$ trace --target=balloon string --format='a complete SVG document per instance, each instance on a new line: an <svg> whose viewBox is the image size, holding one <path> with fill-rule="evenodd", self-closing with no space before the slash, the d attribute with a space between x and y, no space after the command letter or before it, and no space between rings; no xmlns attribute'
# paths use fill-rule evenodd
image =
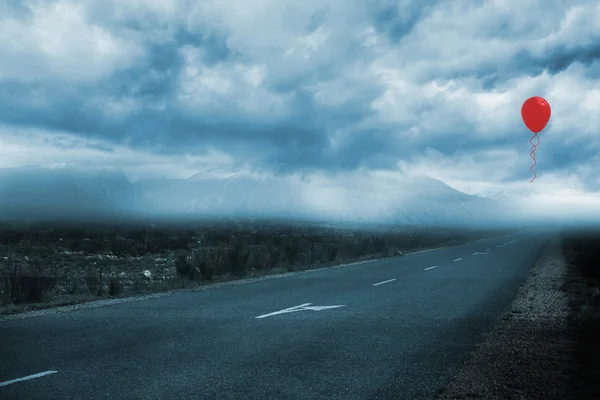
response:
<svg viewBox="0 0 600 400"><path fill-rule="evenodd" d="M530 166L530 171L532 172L534 176L530 182L531 183L535 180L537 175L536 174L533 169L533 168L536 164L535 151L540 142L540 141L539 137L537 133L534 133L534 136L529 139L530 143L532 146L530 154L531 159L532 157L533 163L531 167ZM533 138L537 138L537 143L533 143Z"/></svg>

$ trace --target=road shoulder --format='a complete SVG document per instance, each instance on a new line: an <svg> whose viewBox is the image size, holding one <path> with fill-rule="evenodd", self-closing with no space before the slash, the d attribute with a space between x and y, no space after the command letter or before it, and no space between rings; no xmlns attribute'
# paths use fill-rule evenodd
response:
<svg viewBox="0 0 600 400"><path fill-rule="evenodd" d="M572 329L569 323L570 303L570 295L563 288L569 268L561 249L560 240L557 236L549 244L525 281L521 286L515 299L503 314L492 330L485 335L483 340L474 350L450 383L439 392L437 399L567 399L570 391L569 377L574 371L576 362Z"/></svg>

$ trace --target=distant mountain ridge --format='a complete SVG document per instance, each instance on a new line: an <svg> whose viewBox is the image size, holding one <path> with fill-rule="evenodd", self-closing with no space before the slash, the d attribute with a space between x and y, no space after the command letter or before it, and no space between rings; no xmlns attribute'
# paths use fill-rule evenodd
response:
<svg viewBox="0 0 600 400"><path fill-rule="evenodd" d="M298 177L274 175L264 171L257 172L241 171L222 177L200 174L184 179L156 179L131 183L121 171L107 170L82 170L71 168L46 169L37 167L0 169L0 215L12 217L27 216L31 218L86 218L94 216L122 215L139 217L168 215L177 216L267 217L302 219L325 221L372 222L421 225L452 224L466 222L473 224L495 221L500 217L499 204L493 200L465 194L429 177L411 177L389 180L364 177L361 181L349 180L327 180L320 178L303 179Z"/></svg>
<svg viewBox="0 0 600 400"><path fill-rule="evenodd" d="M94 171L78 170L69 167L65 168L49 169L36 167L0 168L0 213L5 216L14 216L18 217L23 215L33 218L43 218L50 216L61 218L73 217L78 218L84 218L102 215L113 215L117 213L126 213L135 207L140 197L135 186L131 184L123 173L116 171L98 170Z"/></svg>

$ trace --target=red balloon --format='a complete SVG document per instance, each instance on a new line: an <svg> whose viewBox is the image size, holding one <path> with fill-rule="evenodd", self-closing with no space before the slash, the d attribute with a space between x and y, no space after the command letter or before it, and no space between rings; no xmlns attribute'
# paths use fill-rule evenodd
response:
<svg viewBox="0 0 600 400"><path fill-rule="evenodd" d="M542 131L549 121L551 114L551 109L549 103L543 98L535 96L526 100L523 104L521 110L522 119L529 130L536 134Z"/></svg>

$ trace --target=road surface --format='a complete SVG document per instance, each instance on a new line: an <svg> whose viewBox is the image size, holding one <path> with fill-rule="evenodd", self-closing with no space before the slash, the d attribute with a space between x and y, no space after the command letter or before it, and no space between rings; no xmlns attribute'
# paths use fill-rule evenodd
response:
<svg viewBox="0 0 600 400"><path fill-rule="evenodd" d="M291 275L279 278L183 293L102 307L21 319L0 320L0 399L342 399L429 399L444 385L480 338L509 303L546 245L551 233L523 231L512 234L385 260Z"/></svg>

